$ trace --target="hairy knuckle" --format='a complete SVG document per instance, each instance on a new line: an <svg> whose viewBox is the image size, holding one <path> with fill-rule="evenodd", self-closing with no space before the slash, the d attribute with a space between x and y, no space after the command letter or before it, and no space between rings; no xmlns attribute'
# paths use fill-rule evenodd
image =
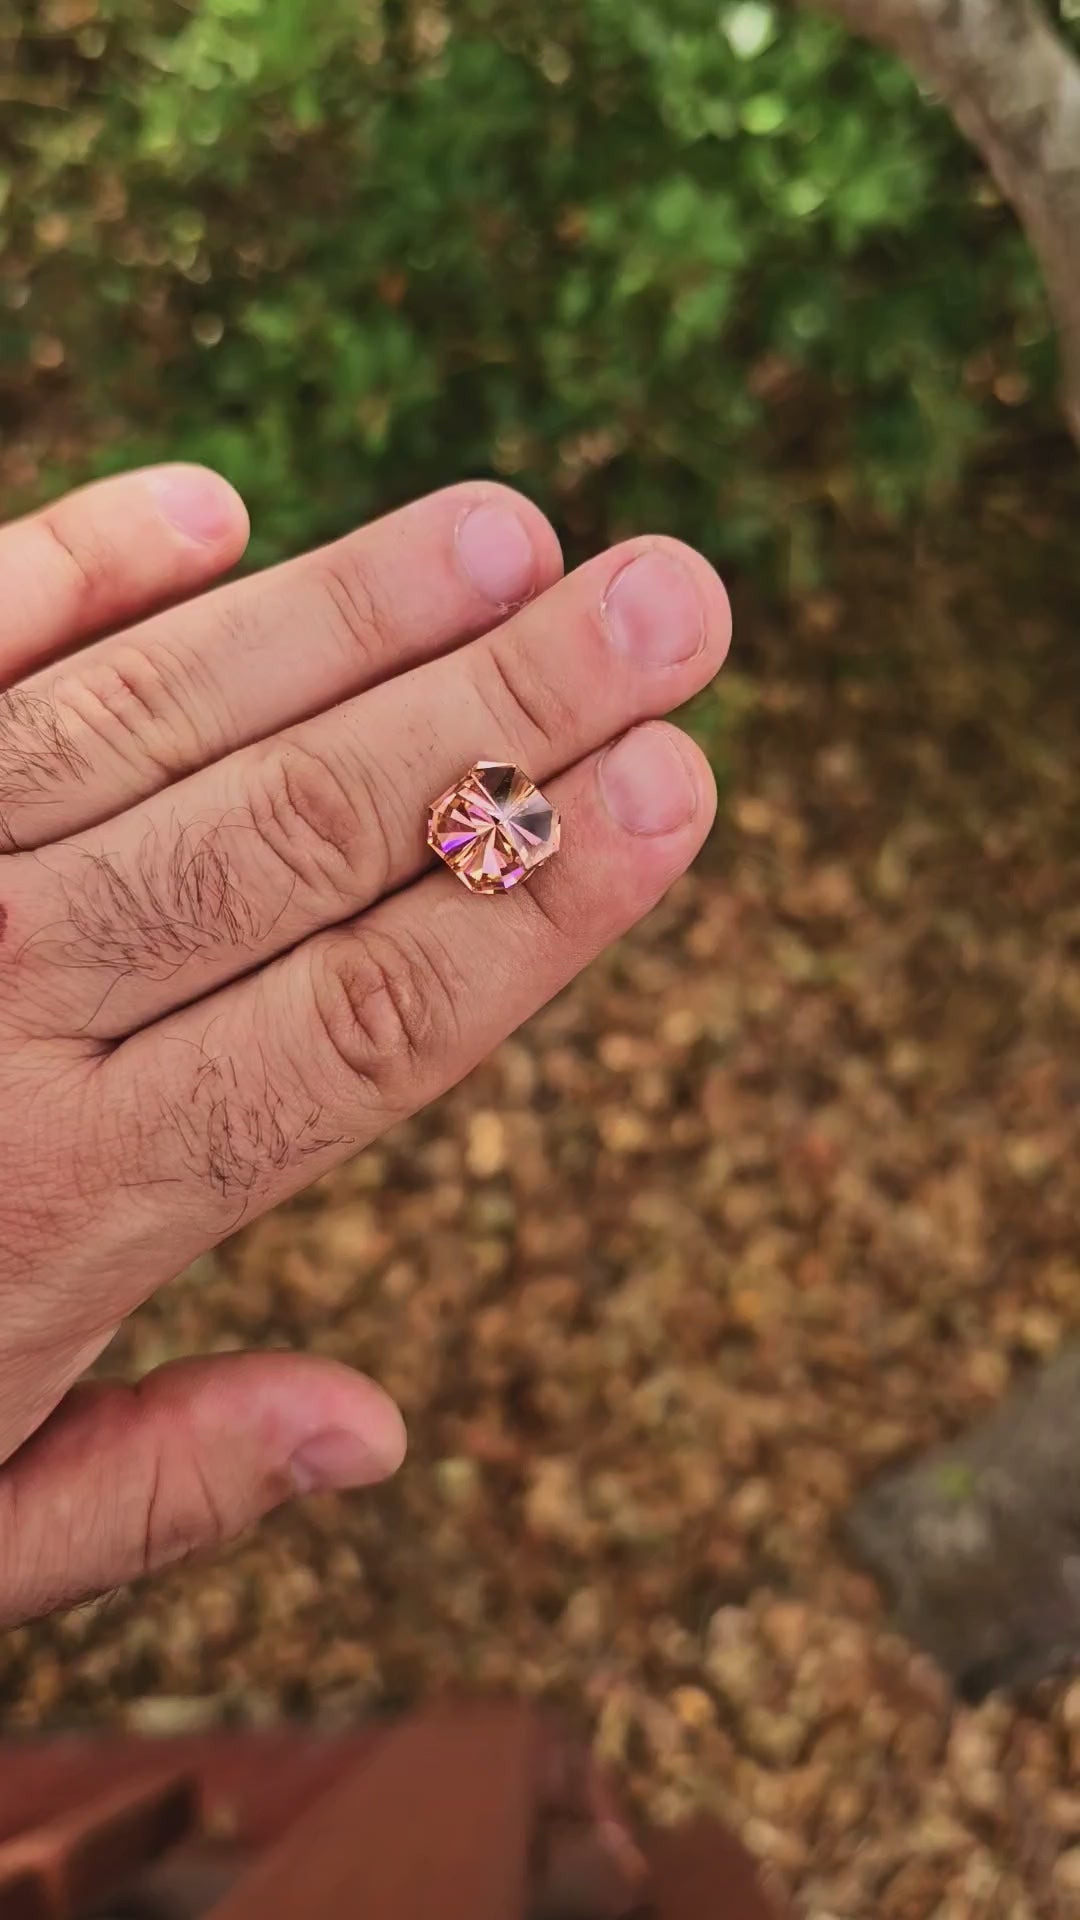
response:
<svg viewBox="0 0 1080 1920"><path fill-rule="evenodd" d="M370 932L329 950L314 986L315 1011L337 1069L344 1068L351 1087L360 1087L384 1106L408 1108L426 1071L444 1042L443 996L430 957L417 943L391 934Z"/></svg>
<svg viewBox="0 0 1080 1920"><path fill-rule="evenodd" d="M48 799L58 787L82 780L88 769L86 757L76 745L57 697L47 698L16 688L0 693L0 803L6 807L26 805Z"/></svg>
<svg viewBox="0 0 1080 1920"><path fill-rule="evenodd" d="M355 539L346 538L326 549L317 562L316 580L333 626L343 638L350 660L359 655L362 662L375 664L391 651L394 624L389 611L383 602L370 556Z"/></svg>
<svg viewBox="0 0 1080 1920"><path fill-rule="evenodd" d="M261 839L295 878L323 898L329 893L335 902L353 906L380 893L388 882L390 863L388 837L371 780L362 766L353 768L347 780L327 755L298 742L272 749L252 804L253 821Z"/></svg>

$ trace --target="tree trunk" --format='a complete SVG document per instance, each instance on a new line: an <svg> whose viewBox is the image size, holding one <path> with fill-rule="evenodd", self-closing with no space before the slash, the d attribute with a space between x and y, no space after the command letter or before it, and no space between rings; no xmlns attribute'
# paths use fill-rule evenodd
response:
<svg viewBox="0 0 1080 1920"><path fill-rule="evenodd" d="M924 85L940 96L990 169L1004 197L1015 210L1042 271L1059 339L1063 408L1072 435L1080 442L1080 62L1050 23L1038 0L811 0L844 20L851 29L898 52Z"/></svg>

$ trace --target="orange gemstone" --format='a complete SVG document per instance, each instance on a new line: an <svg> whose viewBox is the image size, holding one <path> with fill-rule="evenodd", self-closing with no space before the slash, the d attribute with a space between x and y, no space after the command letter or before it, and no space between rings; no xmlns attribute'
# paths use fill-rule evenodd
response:
<svg viewBox="0 0 1080 1920"><path fill-rule="evenodd" d="M559 850L560 820L557 810L519 769L507 764L481 761L431 806L427 842L469 890L480 893L509 891Z"/></svg>

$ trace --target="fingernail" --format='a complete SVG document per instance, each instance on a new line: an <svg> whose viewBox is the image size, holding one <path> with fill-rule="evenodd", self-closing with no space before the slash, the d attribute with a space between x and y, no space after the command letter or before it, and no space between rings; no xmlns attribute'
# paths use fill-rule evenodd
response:
<svg viewBox="0 0 1080 1920"><path fill-rule="evenodd" d="M496 607L505 608L518 604L529 597L535 585L535 558L531 540L520 518L510 507L501 502L489 502L469 510L459 522L456 531L456 546L462 568L480 595Z"/></svg>
<svg viewBox="0 0 1080 1920"><path fill-rule="evenodd" d="M400 1465L402 1454L401 1442L391 1443L391 1437L373 1433L362 1436L344 1429L329 1429L308 1439L291 1458L290 1471L297 1490L304 1493L319 1489L359 1487L387 1479Z"/></svg>
<svg viewBox="0 0 1080 1920"><path fill-rule="evenodd" d="M693 817L697 806L697 790L688 766L672 734L658 727L644 726L625 736L608 750L600 763L599 778L605 803L615 822L636 835L661 835L683 826Z"/></svg>
<svg viewBox="0 0 1080 1920"><path fill-rule="evenodd" d="M603 601L602 614L614 646L640 667L663 667L685 661L701 650L705 637L703 608L694 582L687 568L670 553L658 550L637 557L617 574Z"/></svg>
<svg viewBox="0 0 1080 1920"><path fill-rule="evenodd" d="M235 530L243 509L235 490L224 480L208 470L197 467L176 466L160 468L147 476L147 483L164 518L185 537L200 544L215 544Z"/></svg>

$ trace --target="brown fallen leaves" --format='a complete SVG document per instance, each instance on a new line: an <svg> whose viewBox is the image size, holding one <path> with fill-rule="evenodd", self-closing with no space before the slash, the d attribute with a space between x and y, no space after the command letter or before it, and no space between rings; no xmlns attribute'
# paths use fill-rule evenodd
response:
<svg viewBox="0 0 1080 1920"><path fill-rule="evenodd" d="M371 1370L400 1400L411 1424L411 1458L393 1488L284 1515L218 1563L10 1638L0 1653L7 1726L91 1718L151 1725L301 1712L338 1720L450 1686L520 1690L562 1701L592 1726L599 1749L663 1818L701 1801L721 1808L812 1914L908 1920L1080 1913L1080 1680L1030 1701L958 1709L930 1661L889 1632L874 1587L844 1556L839 1527L855 1491L881 1468L965 1427L1080 1319L1080 859L1075 798L1080 742L1073 621L1080 561L1012 530L1012 509L989 502L966 548L873 548L851 555L828 603L775 631L758 614L742 620L743 706L725 817L712 852L650 923L449 1099L290 1207L242 1233L130 1326L120 1357L140 1367L194 1348L294 1341Z"/></svg>

